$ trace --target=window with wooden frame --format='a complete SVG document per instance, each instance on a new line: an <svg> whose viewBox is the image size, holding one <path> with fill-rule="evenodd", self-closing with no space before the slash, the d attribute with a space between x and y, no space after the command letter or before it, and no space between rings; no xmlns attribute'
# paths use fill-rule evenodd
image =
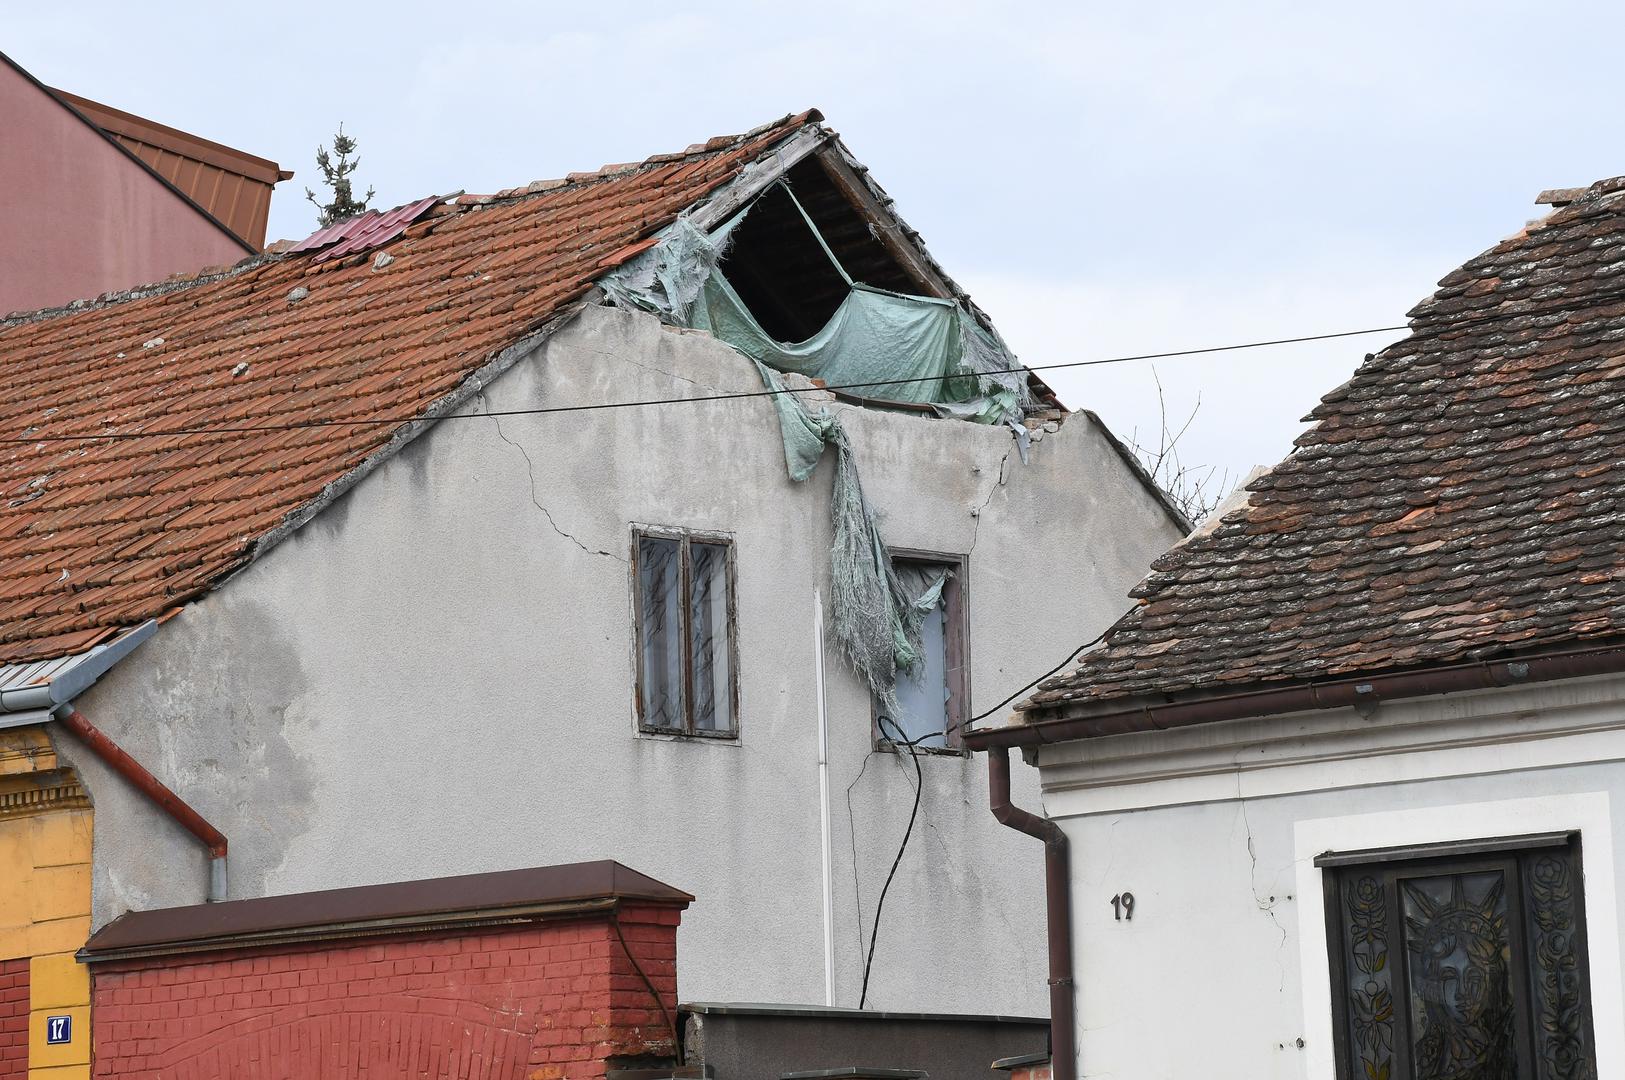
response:
<svg viewBox="0 0 1625 1080"><path fill-rule="evenodd" d="M1338 1080L1597 1080L1587 967L1580 845L1577 834L1564 833L1372 852L1328 853L1315 861L1323 869L1331 967L1335 1051Z"/></svg>
<svg viewBox="0 0 1625 1080"><path fill-rule="evenodd" d="M963 557L893 550L893 565L907 597L926 608L920 624L921 661L913 672L899 672L896 690L897 715L891 715L878 700L874 700L875 738L883 746L907 740L922 750L962 754L962 730L969 702L968 627L966 616L966 562Z"/></svg>
<svg viewBox="0 0 1625 1080"><path fill-rule="evenodd" d="M634 531L633 551L637 672L636 698L640 731L718 738L736 737L738 700L732 541L724 536L664 528L641 528Z"/></svg>

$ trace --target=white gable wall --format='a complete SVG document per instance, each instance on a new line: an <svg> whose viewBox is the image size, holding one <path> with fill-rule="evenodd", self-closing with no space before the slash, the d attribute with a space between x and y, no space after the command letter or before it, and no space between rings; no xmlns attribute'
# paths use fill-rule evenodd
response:
<svg viewBox="0 0 1625 1080"><path fill-rule="evenodd" d="M447 420L416 441L264 558L169 623L79 702L84 712L230 837L232 897L241 897L610 857L697 895L678 938L682 998L824 1002L821 860L812 634L814 588L828 591L830 458L805 486L788 481L773 408L763 399L555 415ZM1058 661L1127 608L1126 592L1179 533L1086 416L1073 417L1022 465L1007 430L840 406L890 544L968 556L973 702L984 709ZM885 908L870 995L871 1007L1039 1014L1047 1011L1041 844L997 825L988 810L985 764L979 757L926 757L922 814ZM676 741L636 734L629 550L633 522L728 532L737 558L741 706L738 742ZM761 389L749 361L705 336L662 329L653 319L593 308L506 374L465 412ZM893 754L871 754L869 696L831 649L828 659L837 1005L856 1005L874 904L908 819L914 772ZM200 902L207 877L198 845L59 735L96 800L96 924L130 908ZM1017 798L1037 804L1036 774L1026 774Z"/></svg>

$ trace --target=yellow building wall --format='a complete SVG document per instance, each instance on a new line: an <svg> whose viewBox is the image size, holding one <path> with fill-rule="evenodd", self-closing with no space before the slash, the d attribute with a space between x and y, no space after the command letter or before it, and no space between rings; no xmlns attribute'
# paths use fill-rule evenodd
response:
<svg viewBox="0 0 1625 1080"><path fill-rule="evenodd" d="M91 891L92 812L86 793L71 770L60 766L43 727L0 730L0 959L28 958L30 999L29 1080L88 1080L90 1055L89 980L87 969L73 958L76 950L83 945L90 931ZM72 1016L70 1043L51 1045L45 1040L48 1016Z"/></svg>

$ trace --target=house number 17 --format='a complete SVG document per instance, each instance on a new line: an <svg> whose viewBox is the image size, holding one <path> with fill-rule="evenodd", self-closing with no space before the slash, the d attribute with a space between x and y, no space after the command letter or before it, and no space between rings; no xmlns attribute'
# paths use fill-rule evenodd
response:
<svg viewBox="0 0 1625 1080"><path fill-rule="evenodd" d="M1114 909L1114 917L1116 921L1132 921L1135 904L1135 899L1132 893L1126 891L1112 897L1111 902Z"/></svg>

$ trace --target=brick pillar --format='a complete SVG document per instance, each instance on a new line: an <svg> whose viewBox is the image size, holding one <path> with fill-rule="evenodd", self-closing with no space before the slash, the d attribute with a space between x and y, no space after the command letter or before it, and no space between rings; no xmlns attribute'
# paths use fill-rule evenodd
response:
<svg viewBox="0 0 1625 1080"><path fill-rule="evenodd" d="M30 1007L29 990L29 958L0 960L0 1080L26 1080L28 1072L28 1055Z"/></svg>

